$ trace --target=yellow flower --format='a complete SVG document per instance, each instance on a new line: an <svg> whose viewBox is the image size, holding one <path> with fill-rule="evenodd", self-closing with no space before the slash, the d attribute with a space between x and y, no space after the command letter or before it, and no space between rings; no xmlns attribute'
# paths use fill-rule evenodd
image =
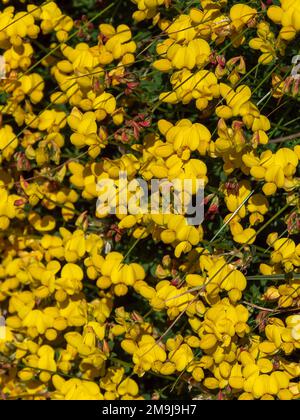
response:
<svg viewBox="0 0 300 420"><path fill-rule="evenodd" d="M61 278L56 281L57 286L62 289L69 295L73 295L77 293L82 290L82 282L84 275L82 269L77 265L71 263L67 263L63 268L61 272Z"/></svg>
<svg viewBox="0 0 300 420"><path fill-rule="evenodd" d="M47 329L52 327L53 323L53 317L49 314L47 314L39 310L33 310L27 314L24 318L22 323L25 328L26 326L29 330L28 333L33 336L34 339L36 335L37 335L45 333Z"/></svg>
<svg viewBox="0 0 300 420"><path fill-rule="evenodd" d="M245 25L249 23L256 15L257 13L256 9L254 9L244 4L235 4L230 10L230 16L234 29L238 31L241 31Z"/></svg>
<svg viewBox="0 0 300 420"><path fill-rule="evenodd" d="M184 68L191 70L196 66L199 68L203 68L209 60L211 52L209 44L204 39L195 39L190 41L185 45L181 45L177 43L169 38L161 44L158 44L157 51L160 57L165 57L158 60L153 63L153 66L160 71L168 71L173 68L174 69L180 70Z"/></svg>
<svg viewBox="0 0 300 420"><path fill-rule="evenodd" d="M112 94L105 92L104 92L99 96L94 98L93 101L93 108L96 112L96 117L98 121L105 119L107 115L111 115L115 112L116 108L116 100Z"/></svg>
<svg viewBox="0 0 300 420"><path fill-rule="evenodd" d="M300 316L296 315L294 316L288 317L286 321L288 326L293 328L291 334L293 339L297 341L300 341Z"/></svg>
<svg viewBox="0 0 300 420"><path fill-rule="evenodd" d="M25 75L20 78L21 87L20 88L24 93L24 94L29 96L30 99L33 104L37 104L38 103L43 99L44 93L43 93L45 85L43 78L38 74L34 73L29 75Z"/></svg>
<svg viewBox="0 0 300 420"><path fill-rule="evenodd" d="M280 0L281 6L272 6L268 8L268 17L274 22L279 25L282 25L282 28L280 32L280 37L287 41L292 41L295 37L298 31L300 31L300 15L297 0Z"/></svg>
<svg viewBox="0 0 300 420"><path fill-rule="evenodd" d="M5 34L10 40L12 44L18 47L22 44L22 38L28 36L31 38L37 38L39 31L39 27L34 24L34 17L29 13L24 12L26 11L16 13L13 17L12 15L13 9L5 9L1 17L1 23L3 19L3 25L1 31L4 30Z"/></svg>
<svg viewBox="0 0 300 420"><path fill-rule="evenodd" d="M49 216L40 217L38 213L34 212L30 212L28 219L29 222L37 231L42 232L48 232L54 230L56 226L56 222L54 218L55 217Z"/></svg>
<svg viewBox="0 0 300 420"><path fill-rule="evenodd" d="M273 32L271 32L269 23L264 22L258 23L257 31L258 37L250 40L249 46L255 50L259 50L263 53L259 58L258 62L264 65L270 64L277 56L276 51L275 40L275 36Z"/></svg>
<svg viewBox="0 0 300 420"><path fill-rule="evenodd" d="M217 115L221 118L227 119L241 115L243 108L247 103L250 99L252 95L251 91L249 87L245 85L239 86L236 91L229 86L221 82L220 87L220 92L227 104L227 106L222 106L217 108L216 111Z"/></svg>
<svg viewBox="0 0 300 420"><path fill-rule="evenodd" d="M106 391L104 395L106 400L115 400L119 398L126 400L126 399L137 398L139 391L138 385L133 379L129 378L124 378L125 372L123 368L109 368L105 377L100 380L100 387Z"/></svg>
<svg viewBox="0 0 300 420"><path fill-rule="evenodd" d="M121 59L122 64L130 64L134 62L134 58L133 54L135 53L137 47L135 42L132 39L132 34L130 28L126 25L119 25L116 30L112 25L105 24L101 24L99 28L101 33L108 38L107 42L105 43L105 47L108 52L112 54L113 58L117 60Z"/></svg>
<svg viewBox="0 0 300 420"><path fill-rule="evenodd" d="M71 17L63 15L61 11L55 2L51 1L41 6L41 12L38 18L42 20L41 25L42 32L46 34L50 33L54 30L56 31L57 37L60 42L62 42L66 40L68 36L68 32L72 31L73 25L73 21Z"/></svg>
<svg viewBox="0 0 300 420"><path fill-rule="evenodd" d="M53 110L45 110L40 114L38 119L39 123L38 127L40 131L57 132L62 128L65 127L66 123L66 114L63 112L61 112Z"/></svg>
<svg viewBox="0 0 300 420"><path fill-rule="evenodd" d="M130 395L131 397L135 397L138 395L139 389L137 384L133 379L127 378L122 382L121 382L117 389L118 394L121 396L121 399L127 399Z"/></svg>
<svg viewBox="0 0 300 420"><path fill-rule="evenodd" d="M46 383L50 380L51 376L51 373L55 374L57 369L56 364L54 358L55 354L54 349L49 346L45 345L45 346L40 347L37 354L39 355L38 367L41 371L40 375L39 376L41 381Z"/></svg>
<svg viewBox="0 0 300 420"><path fill-rule="evenodd" d="M225 202L228 209L231 213L233 213L237 211L245 201L245 205L241 207L241 208L238 213L238 215L243 219L246 215L246 201L247 197L249 197L251 193L251 185L249 181L242 181L238 183L237 190L238 193L236 194L232 191L228 190L230 191L225 190Z"/></svg>
<svg viewBox="0 0 300 420"><path fill-rule="evenodd" d="M104 400L103 395L101 394L99 386L95 383L90 382L82 380L75 378L68 380L66 380L56 374L53 378L53 384L56 390L52 394L52 398L55 400Z"/></svg>
<svg viewBox="0 0 300 420"><path fill-rule="evenodd" d="M137 5L138 9L138 11L134 12L133 17L138 22L142 21L146 19L152 19L156 17L157 12L157 8L167 2L169 0L131 0L133 3Z"/></svg>
<svg viewBox="0 0 300 420"><path fill-rule="evenodd" d="M295 151L287 148L280 148L274 155L270 150L263 152L260 158L250 154L244 156L243 160L246 166L251 167L250 171L252 176L260 180L265 180L266 182L263 188L263 191L267 196L275 194L278 188L282 188L287 191L291 191L297 187L297 180L293 181L293 177L296 171L299 159Z"/></svg>
<svg viewBox="0 0 300 420"><path fill-rule="evenodd" d="M196 99L196 107L201 111L207 108L209 102L220 96L220 91L217 78L213 73L206 70L200 70L193 74L187 68L174 73L171 78L171 82L173 90L169 92L164 92L160 94L160 100L167 103L174 104L180 103L187 104Z"/></svg>
<svg viewBox="0 0 300 420"><path fill-rule="evenodd" d="M137 344L133 356L133 361L135 365L134 371L141 376L152 368L155 362L159 361L161 362L165 362L167 358L167 354L161 345L156 344L155 340L152 336L148 335L143 335L141 339Z"/></svg>
<svg viewBox="0 0 300 420"><path fill-rule="evenodd" d="M232 161L232 154L241 152L244 148L246 143L244 134L242 130L238 127L228 128L224 119L220 119L218 126L218 133L219 137L216 141L214 145L215 146L215 150L218 154L224 158L224 154L229 154Z"/></svg>
<svg viewBox="0 0 300 420"><path fill-rule="evenodd" d="M14 218L18 217L22 220L22 215L21 211L22 207L20 208L16 207L15 205L16 201L22 199L21 197L14 195L9 195L9 194L6 189L0 188L0 231L4 231L8 228L10 224L10 220L14 219Z"/></svg>
<svg viewBox="0 0 300 420"><path fill-rule="evenodd" d="M296 248L295 242L288 238L281 238L276 241L273 245L274 249L274 251L271 256L271 260L273 263L284 262L289 259L294 257L294 255Z"/></svg>
<svg viewBox="0 0 300 420"><path fill-rule="evenodd" d="M249 245L253 244L256 240L256 232L254 229L250 228L244 229L241 227L241 229L237 232L234 235L234 241L241 244L245 244Z"/></svg>
<svg viewBox="0 0 300 420"><path fill-rule="evenodd" d="M89 112L82 114L78 108L73 108L72 112L68 118L68 123L69 125L75 133L70 138L71 142L79 149L89 145L89 154L94 158L98 156L101 150L101 148L105 147L105 143L106 135L102 136L102 140L98 134L98 130L95 113L93 112Z"/></svg>
<svg viewBox="0 0 300 420"><path fill-rule="evenodd" d="M227 299L224 299L216 304L206 312L204 321L198 332L201 341L199 345L205 352L210 353L216 350L217 343L221 347L228 347L236 335L242 337L249 333L250 329L247 322L249 314L246 308L241 305L235 306L231 305Z"/></svg>
<svg viewBox="0 0 300 420"><path fill-rule="evenodd" d="M188 120L181 120L177 122L175 126L163 120L159 120L159 128L163 135L165 135L167 142L172 144L175 150L178 154L182 154L184 150L188 149L192 151L198 150L202 155L205 155L208 149L210 140L211 140L211 135L208 129L204 125L196 123L197 124L193 124Z"/></svg>
<svg viewBox="0 0 300 420"><path fill-rule="evenodd" d="M253 396L257 399L263 399L264 396L269 395L277 395L280 390L289 387L289 379L287 375L283 372L273 372L270 376L266 375L260 375L254 382L252 390Z"/></svg>
<svg viewBox="0 0 300 420"><path fill-rule="evenodd" d="M98 280L99 287L103 286L103 282L107 282L108 288L111 284L115 285L115 291L119 297L128 294L128 286L133 286L136 282L144 280L146 275L144 269L141 265L135 263L129 264L124 264L123 261L124 258L122 254L114 252L107 255L100 269L103 277Z"/></svg>
<svg viewBox="0 0 300 420"><path fill-rule="evenodd" d="M97 125L95 115L91 112L83 114L76 108L74 108L71 114L68 118L68 123L73 130L78 132L71 136L71 142L75 145L80 148L85 146L88 141L92 141L96 140L97 136Z"/></svg>
<svg viewBox="0 0 300 420"><path fill-rule="evenodd" d="M175 349L170 352L168 357L171 362L175 364L176 368L177 371L180 372L184 371L191 362L193 361L194 357L193 353L191 349L187 344L183 344L177 349Z"/></svg>
<svg viewBox="0 0 300 420"><path fill-rule="evenodd" d="M70 263L74 263L85 255L86 251L86 242L84 233L81 229L76 230L72 233L61 227L60 232L61 237L62 235L64 246L64 253L66 261Z"/></svg>

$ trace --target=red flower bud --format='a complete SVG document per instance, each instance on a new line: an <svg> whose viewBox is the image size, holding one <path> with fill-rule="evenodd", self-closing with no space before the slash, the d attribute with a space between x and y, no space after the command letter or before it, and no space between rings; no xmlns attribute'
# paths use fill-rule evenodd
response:
<svg viewBox="0 0 300 420"><path fill-rule="evenodd" d="M138 313L135 311L133 311L131 315L132 320L136 322L141 323L144 321L142 316Z"/></svg>
<svg viewBox="0 0 300 420"><path fill-rule="evenodd" d="M103 353L108 356L110 355L110 348L108 342L105 340L103 340Z"/></svg>
<svg viewBox="0 0 300 420"><path fill-rule="evenodd" d="M226 63L226 60L224 56L222 56L218 55L216 58L216 60L219 66L220 65L221 67L225 67Z"/></svg>
<svg viewBox="0 0 300 420"><path fill-rule="evenodd" d="M15 207L20 207L26 204L26 200L24 199L19 199L15 201L14 204Z"/></svg>

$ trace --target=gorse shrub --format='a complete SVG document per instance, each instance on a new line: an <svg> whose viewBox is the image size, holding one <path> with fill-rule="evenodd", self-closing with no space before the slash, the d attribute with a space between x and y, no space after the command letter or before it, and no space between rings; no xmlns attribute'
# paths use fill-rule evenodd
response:
<svg viewBox="0 0 300 420"><path fill-rule="evenodd" d="M300 299L299 97L300 77L300 4L298 0L265 1L163 0L36 2L2 0L0 15L0 251L0 314L6 325L0 327L0 399L89 399L93 400L193 398L197 399L282 400L299 399ZM132 204L127 212L99 206L99 182L109 179L108 202L112 203L123 189L120 175L126 172L129 182L141 179L150 187L153 180L160 180L167 186L175 180L201 181L205 191L203 224L190 224L186 213L140 211ZM136 193L127 184L125 194L134 199ZM196 192L193 186L187 194L189 202Z"/></svg>

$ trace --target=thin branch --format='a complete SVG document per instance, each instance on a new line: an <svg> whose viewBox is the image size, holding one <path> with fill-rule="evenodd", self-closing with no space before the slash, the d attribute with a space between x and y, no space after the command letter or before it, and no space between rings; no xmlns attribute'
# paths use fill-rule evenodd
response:
<svg viewBox="0 0 300 420"><path fill-rule="evenodd" d="M276 144L288 141L294 140L300 138L300 132L298 132L298 133L283 137L280 137L272 140L271 139L269 143L272 144Z"/></svg>
<svg viewBox="0 0 300 420"><path fill-rule="evenodd" d="M245 301L241 302L245 305L255 309L261 310L261 311L273 313L277 311L273 309L270 309L256 305Z"/></svg>

